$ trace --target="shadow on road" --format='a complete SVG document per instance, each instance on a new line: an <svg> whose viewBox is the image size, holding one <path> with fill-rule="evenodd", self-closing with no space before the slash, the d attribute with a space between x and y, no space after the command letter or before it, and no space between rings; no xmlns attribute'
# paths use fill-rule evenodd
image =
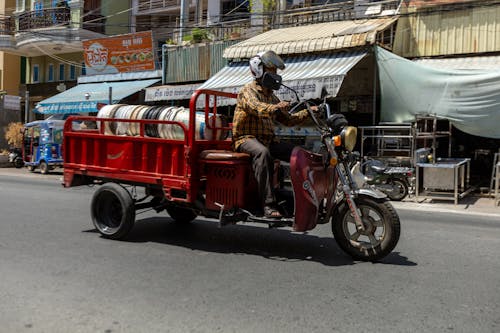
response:
<svg viewBox="0 0 500 333"><path fill-rule="evenodd" d="M351 265L357 263L338 247L333 237L324 237L303 233L294 233L284 229L268 229L264 227L249 225L231 225L219 229L215 222L202 221L198 220L192 223L183 225L175 223L168 217L151 217L137 221L133 229L125 241L130 242L153 242L184 247L194 250L222 253L258 255L268 259L286 262L305 261L313 261L329 266L336 266ZM408 266L418 265L396 252L394 252L376 264L384 264Z"/></svg>

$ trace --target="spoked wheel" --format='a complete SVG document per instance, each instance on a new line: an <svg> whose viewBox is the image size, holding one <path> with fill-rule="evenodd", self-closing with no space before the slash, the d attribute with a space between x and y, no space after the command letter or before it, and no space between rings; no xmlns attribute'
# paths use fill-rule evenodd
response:
<svg viewBox="0 0 500 333"><path fill-rule="evenodd" d="M378 202L373 199L366 197L358 197L355 202L362 219L366 227L364 231L358 231L353 217L348 206L345 202L335 211L332 220L332 230L336 241L340 248L357 260L370 261L376 261L388 255L396 246L400 236L400 221L396 212L390 203L386 201L382 202Z"/></svg>
<svg viewBox="0 0 500 333"><path fill-rule="evenodd" d="M130 194L125 188L118 184L114 183L108 183L101 186L95 193L92 199L91 206L91 213L93 224L103 237L113 239L121 239L125 238L132 228L135 221L135 209L134 202Z"/></svg>
<svg viewBox="0 0 500 333"><path fill-rule="evenodd" d="M39 166L40 170L40 173L43 174L48 174L49 172L49 167L47 162L43 161L41 161Z"/></svg>
<svg viewBox="0 0 500 333"><path fill-rule="evenodd" d="M408 185L403 181L399 179L393 179L392 182L393 190L387 193L387 194L390 199L391 200L396 201L400 201L405 198L408 194Z"/></svg>
<svg viewBox="0 0 500 333"><path fill-rule="evenodd" d="M181 224L188 223L194 220L197 216L197 215L192 209L178 206L174 205L170 205L165 208L167 212L174 221Z"/></svg>

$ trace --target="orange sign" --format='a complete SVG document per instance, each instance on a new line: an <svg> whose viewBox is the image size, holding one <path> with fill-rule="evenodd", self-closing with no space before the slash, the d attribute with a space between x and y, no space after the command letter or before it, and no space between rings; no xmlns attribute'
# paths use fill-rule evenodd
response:
<svg viewBox="0 0 500 333"><path fill-rule="evenodd" d="M155 70L152 37L151 31L137 33L128 34L105 38L95 39L83 41L86 70L87 75L104 74L139 71Z"/></svg>

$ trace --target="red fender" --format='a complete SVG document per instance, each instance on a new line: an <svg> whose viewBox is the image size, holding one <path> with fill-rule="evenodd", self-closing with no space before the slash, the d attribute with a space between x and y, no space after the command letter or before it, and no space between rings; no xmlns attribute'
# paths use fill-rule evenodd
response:
<svg viewBox="0 0 500 333"><path fill-rule="evenodd" d="M294 231L305 231L313 229L317 223L320 203L323 201L328 190L328 182L327 171L324 166L322 155L316 154L295 146L291 156L290 165L291 178L294 192L295 208L295 217L293 227Z"/></svg>

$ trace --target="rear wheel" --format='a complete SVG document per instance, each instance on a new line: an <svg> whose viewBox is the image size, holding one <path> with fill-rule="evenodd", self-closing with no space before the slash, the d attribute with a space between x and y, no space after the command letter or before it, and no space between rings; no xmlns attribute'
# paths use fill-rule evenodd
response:
<svg viewBox="0 0 500 333"><path fill-rule="evenodd" d="M387 194L390 199L394 201L400 201L405 198L408 194L408 185L403 180L399 179L394 179L390 182L393 187L392 191L388 192Z"/></svg>
<svg viewBox="0 0 500 333"><path fill-rule="evenodd" d="M101 186L94 194L91 204L91 213L93 224L103 237L113 239L121 239L125 238L132 228L135 221L135 207L134 202L130 194L125 188L118 184L114 183L108 183Z"/></svg>
<svg viewBox="0 0 500 333"><path fill-rule="evenodd" d="M48 174L50 169L49 168L48 163L44 161L41 161L39 165L41 175L42 174Z"/></svg>
<svg viewBox="0 0 500 333"><path fill-rule="evenodd" d="M165 208L167 212L174 221L180 223L188 223L194 220L197 216L193 209L178 206L174 205L169 205Z"/></svg>
<svg viewBox="0 0 500 333"><path fill-rule="evenodd" d="M14 162L15 167L18 168L22 168L24 166L24 162L22 158L18 157L17 157Z"/></svg>
<svg viewBox="0 0 500 333"><path fill-rule="evenodd" d="M332 230L336 241L340 248L357 260L370 261L376 261L386 256L394 249L398 242L400 235L400 221L398 216L392 205L387 201L380 202L368 197L359 196L355 201L358 211L365 226L365 231L358 231L354 219L346 202L344 202L333 212L332 223Z"/></svg>

